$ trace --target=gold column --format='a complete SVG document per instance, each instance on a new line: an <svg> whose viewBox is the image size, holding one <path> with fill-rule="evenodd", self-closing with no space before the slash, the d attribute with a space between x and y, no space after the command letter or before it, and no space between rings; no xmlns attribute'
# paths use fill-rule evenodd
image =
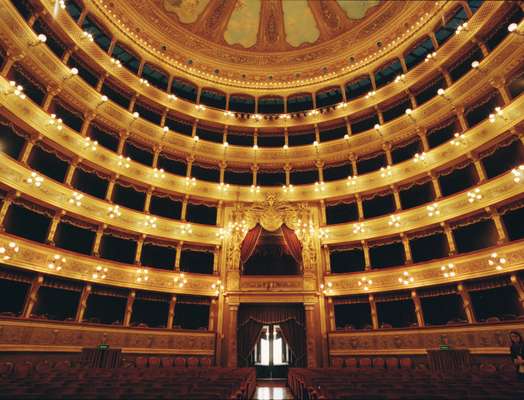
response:
<svg viewBox="0 0 524 400"><path fill-rule="evenodd" d="M4 231L5 230L4 223L7 212L12 203L14 198L17 195L13 193L9 193L4 199L4 200L0 208L0 232Z"/></svg>
<svg viewBox="0 0 524 400"><path fill-rule="evenodd" d="M105 200L112 202L112 199L114 188L116 181L117 176L111 178L108 183L107 192L106 190Z"/></svg>
<svg viewBox="0 0 524 400"><path fill-rule="evenodd" d="M511 101L511 96L506 85L506 81L505 78L501 77L496 77L491 80L490 79L490 84L499 91L499 92L504 104L503 106L506 106L510 104L512 100Z"/></svg>
<svg viewBox="0 0 524 400"><path fill-rule="evenodd" d="M65 51L61 61L65 65L67 65L68 62L72 54L72 53L78 49L76 45L72 48L68 49Z"/></svg>
<svg viewBox="0 0 524 400"><path fill-rule="evenodd" d="M508 234L505 226L500 216L500 215L496 209L490 207L486 207L485 209L490 215L490 216L494 223L497 231L498 237L497 245L501 245L508 242Z"/></svg>
<svg viewBox="0 0 524 400"><path fill-rule="evenodd" d="M519 302L519 306L521 313L524 311L524 289L523 282L521 281L516 273L512 273L510 277L511 284L512 284L515 289L516 290Z"/></svg>
<svg viewBox="0 0 524 400"><path fill-rule="evenodd" d="M423 150L425 152L429 151L430 149L429 143L427 137L427 128L418 128L417 130L417 134L419 137L421 141Z"/></svg>
<svg viewBox="0 0 524 400"><path fill-rule="evenodd" d="M182 248L183 242L180 242L177 246L176 250L175 261L175 271L179 272L180 270L180 263Z"/></svg>
<svg viewBox="0 0 524 400"><path fill-rule="evenodd" d="M344 119L348 136L351 136L352 134L352 132L351 125L347 116L344 116Z"/></svg>
<svg viewBox="0 0 524 400"><path fill-rule="evenodd" d="M334 332L332 331L336 331L336 325L335 312L333 300L330 296L326 301L326 307L327 309L326 313L328 318L328 323L329 331Z"/></svg>
<svg viewBox="0 0 524 400"><path fill-rule="evenodd" d="M438 179L433 173L429 172L428 173L429 177L430 176L434 190L436 199L440 199L442 196L442 194L440 186Z"/></svg>
<svg viewBox="0 0 524 400"><path fill-rule="evenodd" d="M378 116L380 126L384 124L384 120L383 115L381 111L378 107L379 106L374 106L374 110L375 110Z"/></svg>
<svg viewBox="0 0 524 400"><path fill-rule="evenodd" d="M456 112L460 127L463 132L468 130L468 126L467 122L465 118L465 107L463 106L457 106L455 110L456 110Z"/></svg>
<svg viewBox="0 0 524 400"><path fill-rule="evenodd" d="M452 232L448 224L444 222L441 222L440 225L444 230L448 243L449 251L449 255L451 256L456 254L457 250L456 251L456 246Z"/></svg>
<svg viewBox="0 0 524 400"><path fill-rule="evenodd" d="M107 73L102 74L99 79L96 86L95 90L98 92L101 92L102 88L106 78L110 75L106 72Z"/></svg>
<svg viewBox="0 0 524 400"><path fill-rule="evenodd" d="M358 193L354 195L356 196L355 197L357 205L358 216L358 220L361 221L364 219L363 204L360 196Z"/></svg>
<svg viewBox="0 0 524 400"><path fill-rule="evenodd" d="M159 156L162 150L162 146L160 146L156 145L155 147L154 145L154 150L152 164L152 168L157 168L158 166L158 162Z"/></svg>
<svg viewBox="0 0 524 400"><path fill-rule="evenodd" d="M51 85L47 87L47 93L44 100L42 107L43 111L48 112L54 97L60 93L61 89L59 86L51 86Z"/></svg>
<svg viewBox="0 0 524 400"><path fill-rule="evenodd" d="M400 234L405 253L405 260L406 264L410 264L413 263L412 255L411 250L409 243L408 237L403 233Z"/></svg>
<svg viewBox="0 0 524 400"><path fill-rule="evenodd" d="M69 187L72 187L71 182L79 162L78 159L77 159L72 162L69 165L67 169L66 175L64 180L64 184Z"/></svg>
<svg viewBox="0 0 524 400"><path fill-rule="evenodd" d="M101 226L99 226L96 233L92 251L92 255L96 257L99 257L100 253L99 254L101 241L104 231L104 229L107 227L104 225Z"/></svg>
<svg viewBox="0 0 524 400"><path fill-rule="evenodd" d="M116 152L118 155L122 155L123 153L126 140L128 139L130 135L129 131L125 130L121 130L119 133L119 141Z"/></svg>
<svg viewBox="0 0 524 400"><path fill-rule="evenodd" d="M372 326L373 329L379 329L379 325L377 309L375 300L373 294L369 294L369 301L371 314Z"/></svg>
<svg viewBox="0 0 524 400"><path fill-rule="evenodd" d="M139 265L141 265L141 257L144 241L146 235L141 235L137 241L137 245L135 255L134 264Z"/></svg>
<svg viewBox="0 0 524 400"><path fill-rule="evenodd" d="M402 55L397 58L399 58L402 69L402 71L404 74L408 72L408 71L404 56Z"/></svg>
<svg viewBox="0 0 524 400"><path fill-rule="evenodd" d="M218 305L217 303L217 299L212 299L210 305L209 312L208 327L208 331L214 331L215 329L215 325L217 314L217 309Z"/></svg>
<svg viewBox="0 0 524 400"><path fill-rule="evenodd" d="M463 307L466 314L467 319L470 324L476 323L476 320L469 293L462 283L459 283L457 286L458 291L461 297L463 303Z"/></svg>
<svg viewBox="0 0 524 400"><path fill-rule="evenodd" d="M410 100L411 108L414 109L417 107L417 103L416 98L412 92L408 89L406 90L405 91L407 95L408 95Z"/></svg>
<svg viewBox="0 0 524 400"><path fill-rule="evenodd" d="M287 162L284 166L285 176L286 181L286 185L290 185L290 177L291 165L288 163Z"/></svg>
<svg viewBox="0 0 524 400"><path fill-rule="evenodd" d="M131 97L130 102L128 107L128 111L132 113L133 113L135 105L137 100L140 95L137 93L136 93Z"/></svg>
<svg viewBox="0 0 524 400"><path fill-rule="evenodd" d="M316 168L317 167L319 179L320 182L324 182L323 170L324 162L319 160L318 159L315 163Z"/></svg>
<svg viewBox="0 0 524 400"><path fill-rule="evenodd" d="M353 174L355 177L358 173L357 160L357 156L352 151L349 155L349 159L351 162Z"/></svg>
<svg viewBox="0 0 524 400"><path fill-rule="evenodd" d="M27 166L29 158L29 157L34 146L39 138L34 138L32 137L24 142L23 148L20 154L19 158L19 162Z"/></svg>
<svg viewBox="0 0 524 400"><path fill-rule="evenodd" d="M175 311L176 302L177 298L174 294L171 298L169 305L168 317L167 322L167 326L166 324L167 329L172 329L173 327Z"/></svg>
<svg viewBox="0 0 524 400"><path fill-rule="evenodd" d="M40 287L44 280L43 274L38 274L33 280L30 288L27 294L22 315L22 318L30 318L34 307L36 304L38 297L38 291Z"/></svg>
<svg viewBox="0 0 524 400"><path fill-rule="evenodd" d="M393 165L393 163L391 151L392 147L391 143L387 142L385 142L384 144L383 142L382 148L384 151L386 156L387 164L388 165Z"/></svg>
<svg viewBox="0 0 524 400"><path fill-rule="evenodd" d="M13 51L8 50L7 53L7 58L4 63L4 65L1 70L0 75L6 78L14 64L24 58L25 54L23 53L17 53L13 54Z"/></svg>
<svg viewBox="0 0 524 400"><path fill-rule="evenodd" d="M344 85L341 85L340 88L342 99L343 102L347 102L347 97Z"/></svg>
<svg viewBox="0 0 524 400"><path fill-rule="evenodd" d="M257 184L257 173L259 168L257 164L253 164L252 166L251 164L252 178L252 183L255 187Z"/></svg>
<svg viewBox="0 0 524 400"><path fill-rule="evenodd" d="M220 255L219 247L218 245L214 248L213 255L213 274L216 275L218 274L219 265L219 261Z"/></svg>
<svg viewBox="0 0 524 400"><path fill-rule="evenodd" d="M473 161L479 180L479 184L487 180L486 174L483 166L478 158L474 155L470 153L469 152L468 156L471 161Z"/></svg>
<svg viewBox="0 0 524 400"><path fill-rule="evenodd" d="M321 246L321 254L324 260L325 269L325 273L330 274L331 272L330 258L329 247L325 244Z"/></svg>
<svg viewBox="0 0 524 400"><path fill-rule="evenodd" d="M450 87L453 83L450 75L446 68L442 67L439 67L438 69L441 74L443 75L446 85L446 87Z"/></svg>
<svg viewBox="0 0 524 400"><path fill-rule="evenodd" d="M314 313L315 305L313 304L304 304L305 311L306 327L306 336L307 358L307 368L315 368L318 366L317 359L318 356L317 351L317 347L315 342L316 336Z"/></svg>
<svg viewBox="0 0 524 400"><path fill-rule="evenodd" d="M85 284L82 291L78 305L76 314L75 319L76 322L81 322L83 321L85 312L87 308L87 301L90 294L92 288L91 284Z"/></svg>
<svg viewBox="0 0 524 400"><path fill-rule="evenodd" d="M133 305L136 297L136 291L132 289L129 293L127 300L123 322L123 326L125 327L129 327L131 320L132 313L133 309Z"/></svg>
<svg viewBox="0 0 524 400"><path fill-rule="evenodd" d="M228 349L228 353L227 367L233 368L237 368L237 336L238 314L239 304L228 304L229 320L229 328Z"/></svg>
<svg viewBox="0 0 524 400"><path fill-rule="evenodd" d="M417 323L418 327L424 327L425 325L424 317L423 315L423 311L420 299L417 294L416 290L412 290L411 293L411 297L414 304L415 311L417 320Z"/></svg>
<svg viewBox="0 0 524 400"><path fill-rule="evenodd" d="M435 50L436 51L439 47L439 45L434 32L432 31L430 31L429 34L429 36L432 42L433 46Z"/></svg>
<svg viewBox="0 0 524 400"><path fill-rule="evenodd" d="M144 207L143 209L144 213L149 214L150 206L152 195L153 188L149 187L147 191L144 203Z"/></svg>
<svg viewBox="0 0 524 400"><path fill-rule="evenodd" d="M362 239L361 244L363 249L365 265L365 271L367 271L371 270L371 264L369 248L367 241L363 240Z"/></svg>
<svg viewBox="0 0 524 400"><path fill-rule="evenodd" d="M189 197L190 196L186 194L184 197L182 204L181 211L181 221L186 221L187 209Z"/></svg>
<svg viewBox="0 0 524 400"><path fill-rule="evenodd" d="M65 211L61 210L63 211L57 211L53 217L50 224L47 234L46 241L47 244L54 245L55 243L55 238L56 230L60 221L61 217L61 216L65 214Z"/></svg>
<svg viewBox="0 0 524 400"><path fill-rule="evenodd" d="M395 205L396 210L398 211L402 210L401 202L400 199L400 195L398 189L393 185L390 186L390 187L392 191L394 199Z"/></svg>

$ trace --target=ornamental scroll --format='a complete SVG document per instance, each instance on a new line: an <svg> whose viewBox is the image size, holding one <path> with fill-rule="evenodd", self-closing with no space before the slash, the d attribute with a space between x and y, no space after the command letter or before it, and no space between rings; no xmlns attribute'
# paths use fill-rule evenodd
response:
<svg viewBox="0 0 524 400"><path fill-rule="evenodd" d="M302 253L303 267L304 271L313 269L317 258L314 245L316 220L315 210L304 203L290 203L280 201L278 193L268 193L264 202L249 205L241 204L235 204L228 215L229 219L226 230L229 235L229 240L226 246L227 252L227 271L238 271L240 263L240 250L247 231L259 224L266 230L271 232L277 230L284 224L294 230L302 244Z"/></svg>

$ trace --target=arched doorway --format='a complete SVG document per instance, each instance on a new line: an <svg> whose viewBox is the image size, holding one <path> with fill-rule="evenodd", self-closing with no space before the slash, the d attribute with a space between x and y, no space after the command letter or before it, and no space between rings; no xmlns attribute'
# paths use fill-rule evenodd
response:
<svg viewBox="0 0 524 400"><path fill-rule="evenodd" d="M306 340L304 320L304 308L302 304L241 304L239 309L237 337L238 349L238 365L246 367L257 367L257 377L267 378L287 377L287 367L306 367Z"/></svg>

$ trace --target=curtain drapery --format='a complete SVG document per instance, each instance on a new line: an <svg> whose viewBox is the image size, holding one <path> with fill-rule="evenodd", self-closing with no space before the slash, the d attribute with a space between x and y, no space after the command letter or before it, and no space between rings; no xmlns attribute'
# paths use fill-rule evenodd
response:
<svg viewBox="0 0 524 400"><path fill-rule="evenodd" d="M286 245L290 253L297 263L300 265L302 264L302 246L294 231L283 224L281 228Z"/></svg>
<svg viewBox="0 0 524 400"><path fill-rule="evenodd" d="M305 342L305 333L303 325L298 324L295 319L291 319L279 323L279 326L282 332L283 337L289 346L295 357L294 362L294 367L301 367L306 365L305 360L305 351L306 347Z"/></svg>
<svg viewBox="0 0 524 400"><path fill-rule="evenodd" d="M257 321L250 319L242 325L238 332L237 344L238 352L239 357L241 366L249 366L249 356L255 345L259 339L264 325L263 323Z"/></svg>
<svg viewBox="0 0 524 400"><path fill-rule="evenodd" d="M250 258L253 253L255 249L261 234L262 228L260 224L257 224L255 227L248 231L242 243L241 248L241 252L240 257L242 266Z"/></svg>

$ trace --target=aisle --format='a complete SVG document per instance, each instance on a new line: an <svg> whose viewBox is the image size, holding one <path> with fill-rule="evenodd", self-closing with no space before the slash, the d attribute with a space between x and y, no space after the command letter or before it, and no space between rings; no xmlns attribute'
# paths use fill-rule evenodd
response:
<svg viewBox="0 0 524 400"><path fill-rule="evenodd" d="M294 398L290 390L286 385L287 382L284 380L258 380L256 390L254 395L253 400L293 400Z"/></svg>

